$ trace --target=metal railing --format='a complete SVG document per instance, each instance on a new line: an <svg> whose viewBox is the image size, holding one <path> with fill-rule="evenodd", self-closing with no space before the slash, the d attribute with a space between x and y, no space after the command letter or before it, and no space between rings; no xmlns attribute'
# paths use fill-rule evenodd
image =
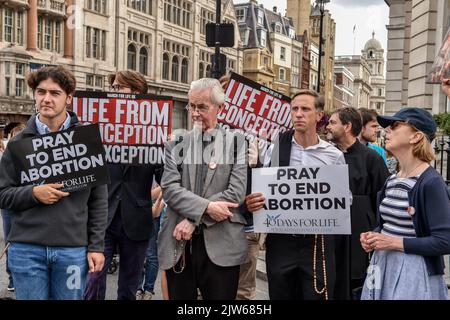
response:
<svg viewBox="0 0 450 320"><path fill-rule="evenodd" d="M447 184L450 184L450 136L445 135L441 135L435 139L433 143L434 145L435 156L434 167L443 177Z"/></svg>

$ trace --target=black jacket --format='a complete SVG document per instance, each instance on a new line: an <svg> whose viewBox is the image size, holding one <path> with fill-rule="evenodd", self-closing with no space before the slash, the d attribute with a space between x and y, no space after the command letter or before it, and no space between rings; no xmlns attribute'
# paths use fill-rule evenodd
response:
<svg viewBox="0 0 450 320"><path fill-rule="evenodd" d="M163 165L149 165L137 166L110 164L108 169L111 181L108 187L108 227L120 208L123 227L127 237L134 241L141 241L148 240L151 236L153 232L153 221L151 209L152 208L151 193L151 189L154 178L159 184L163 169Z"/></svg>
<svg viewBox="0 0 450 320"><path fill-rule="evenodd" d="M0 207L12 211L9 241L14 242L20 242L45 246L77 247L82 246L87 246L90 252L104 252L104 240L107 218L107 187L103 185L74 192L52 205L46 205L39 202L32 195L33 185L20 186L20 177L15 167L10 149L7 147L1 160L0 169ZM34 115L28 122L26 128L12 140L14 141L38 136ZM79 125L78 119L74 113L68 111L71 117L70 127Z"/></svg>

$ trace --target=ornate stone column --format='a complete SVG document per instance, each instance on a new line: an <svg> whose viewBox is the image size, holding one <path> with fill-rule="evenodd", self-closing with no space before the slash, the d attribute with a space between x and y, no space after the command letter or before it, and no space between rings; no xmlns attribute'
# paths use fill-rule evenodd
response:
<svg viewBox="0 0 450 320"><path fill-rule="evenodd" d="M38 0L29 0L28 2L30 7L29 10L27 17L27 50L32 51L36 51L37 49L37 33L38 17L37 6Z"/></svg>

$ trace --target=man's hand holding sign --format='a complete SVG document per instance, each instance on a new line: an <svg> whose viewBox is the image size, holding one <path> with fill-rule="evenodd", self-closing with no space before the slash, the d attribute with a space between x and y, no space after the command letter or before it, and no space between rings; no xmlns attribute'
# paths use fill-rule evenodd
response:
<svg viewBox="0 0 450 320"><path fill-rule="evenodd" d="M44 204L50 205L55 203L57 202L62 198L66 197L70 195L68 192L63 192L57 189L61 189L65 186L62 184L45 184L47 185L34 186L33 189L33 196L40 202Z"/></svg>

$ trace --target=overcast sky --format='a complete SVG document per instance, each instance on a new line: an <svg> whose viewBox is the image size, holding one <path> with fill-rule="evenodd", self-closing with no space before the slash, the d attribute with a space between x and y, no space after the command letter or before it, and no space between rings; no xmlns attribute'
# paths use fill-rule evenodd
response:
<svg viewBox="0 0 450 320"><path fill-rule="evenodd" d="M372 32L375 31L375 38L380 41L385 51L385 57L386 59L387 36L386 26L389 22L389 7L385 4L384 0L332 0L326 6L336 23L336 55L346 55L359 54L363 48L365 43L372 37ZM258 0L258 3L263 4L265 8L272 10L273 6L277 6L279 12L285 12L286 6L286 0ZM249 0L232 0L236 3L245 3ZM353 35L353 28L356 24L355 32Z"/></svg>

